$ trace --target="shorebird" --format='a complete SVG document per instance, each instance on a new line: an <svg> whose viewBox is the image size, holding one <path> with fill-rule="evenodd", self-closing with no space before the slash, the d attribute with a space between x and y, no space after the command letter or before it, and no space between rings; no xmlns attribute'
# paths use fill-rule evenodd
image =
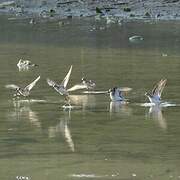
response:
<svg viewBox="0 0 180 180"><path fill-rule="evenodd" d="M96 86L95 82L91 80L87 80L87 79L83 77L81 80L81 83L75 85L66 91L68 91L68 92L77 90L84 89L90 90L94 88Z"/></svg>
<svg viewBox="0 0 180 180"><path fill-rule="evenodd" d="M17 65L17 66L19 69L20 70L29 69L31 67L39 66L37 64L33 64L31 61L27 60L20 59Z"/></svg>
<svg viewBox="0 0 180 180"><path fill-rule="evenodd" d="M61 83L62 84L57 84L56 82L51 80L48 78L47 77L47 82L49 86L53 87L55 90L56 91L60 94L63 95L68 96L69 94L66 88L69 80L70 78L71 73L72 69L72 64L67 74L64 79Z"/></svg>
<svg viewBox="0 0 180 180"><path fill-rule="evenodd" d="M156 104L160 104L161 102L161 95L163 90L165 86L166 85L167 79L161 79L154 87L151 92L146 92L145 94L149 99L150 102Z"/></svg>
<svg viewBox="0 0 180 180"><path fill-rule="evenodd" d="M38 76L34 81L25 87L23 88L13 84L9 84L4 87L11 89L15 91L14 96L14 97L18 96L22 96L26 97L30 95L30 92L31 90L36 84L38 82L40 78L40 76Z"/></svg>
<svg viewBox="0 0 180 180"><path fill-rule="evenodd" d="M116 87L109 89L108 93L109 91L110 94L110 99L113 101L126 101L126 100L123 95L122 92L126 92L132 90L131 88L127 87L121 88Z"/></svg>

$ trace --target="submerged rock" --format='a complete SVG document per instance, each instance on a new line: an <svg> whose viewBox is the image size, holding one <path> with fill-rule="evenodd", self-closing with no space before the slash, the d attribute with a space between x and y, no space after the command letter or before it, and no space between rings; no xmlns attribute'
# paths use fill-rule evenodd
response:
<svg viewBox="0 0 180 180"><path fill-rule="evenodd" d="M132 42L138 42L143 40L145 39L141 36L136 35L129 37L129 41Z"/></svg>
<svg viewBox="0 0 180 180"><path fill-rule="evenodd" d="M150 18L151 16L152 15L148 12L146 12L145 14L145 18L146 17Z"/></svg>
<svg viewBox="0 0 180 180"><path fill-rule="evenodd" d="M131 8L127 7L126 6L123 10L126 12L131 12Z"/></svg>

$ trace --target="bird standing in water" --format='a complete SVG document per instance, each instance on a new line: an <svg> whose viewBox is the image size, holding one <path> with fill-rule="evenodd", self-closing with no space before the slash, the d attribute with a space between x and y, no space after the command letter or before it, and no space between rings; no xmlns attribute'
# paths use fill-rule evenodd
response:
<svg viewBox="0 0 180 180"><path fill-rule="evenodd" d="M126 101L122 93L122 92L126 92L132 90L131 88L127 87L121 88L116 87L109 89L108 93L110 93L110 99L113 101L120 101L125 102Z"/></svg>

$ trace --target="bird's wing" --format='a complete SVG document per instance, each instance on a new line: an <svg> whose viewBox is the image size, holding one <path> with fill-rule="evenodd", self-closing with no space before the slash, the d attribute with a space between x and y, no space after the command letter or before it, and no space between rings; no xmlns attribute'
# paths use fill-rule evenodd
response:
<svg viewBox="0 0 180 180"><path fill-rule="evenodd" d="M19 86L13 84L9 84L4 86L6 87L6 88L15 90L19 88Z"/></svg>
<svg viewBox="0 0 180 180"><path fill-rule="evenodd" d="M77 84L67 90L68 92L73 91L79 90L82 89L87 89L87 86L84 84Z"/></svg>
<svg viewBox="0 0 180 180"><path fill-rule="evenodd" d="M40 77L39 75L34 81L24 88L30 91L35 85L38 81L39 81Z"/></svg>
<svg viewBox="0 0 180 180"><path fill-rule="evenodd" d="M61 84L65 89L67 85L71 74L72 68L72 64L67 74Z"/></svg>
<svg viewBox="0 0 180 180"><path fill-rule="evenodd" d="M132 88L128 87L119 87L118 90L123 92L127 92L132 90Z"/></svg>
<svg viewBox="0 0 180 180"><path fill-rule="evenodd" d="M81 93L86 94L90 94L95 95L102 94L106 94L110 92L108 91L84 91Z"/></svg>
<svg viewBox="0 0 180 180"><path fill-rule="evenodd" d="M167 80L168 79L161 79L154 87L152 91L152 95L161 97L162 92L166 84Z"/></svg>
<svg viewBox="0 0 180 180"><path fill-rule="evenodd" d="M24 60L20 59L17 64L17 67L20 67L22 65L22 61Z"/></svg>
<svg viewBox="0 0 180 180"><path fill-rule="evenodd" d="M163 90L166 84L167 80L168 79L163 79L165 80L162 80L161 84L159 86L159 96L161 96Z"/></svg>

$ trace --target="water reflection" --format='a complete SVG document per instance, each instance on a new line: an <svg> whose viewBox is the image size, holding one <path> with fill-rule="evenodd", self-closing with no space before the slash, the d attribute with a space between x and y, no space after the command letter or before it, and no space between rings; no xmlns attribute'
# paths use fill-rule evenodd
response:
<svg viewBox="0 0 180 180"><path fill-rule="evenodd" d="M155 121L159 126L161 128L164 130L168 129L167 128L167 124L166 120L163 115L162 111L162 107L161 107L158 105L153 105L155 106L151 106L149 109L149 113L148 111L149 117L151 117L154 121L155 119Z"/></svg>
<svg viewBox="0 0 180 180"><path fill-rule="evenodd" d="M9 113L8 111L8 117L12 119L18 120L18 121L22 119L20 118L25 118L29 120L31 124L39 128L41 127L41 124L38 117L37 112L31 110L30 106L32 102L31 100L13 100L13 102L14 110L11 112Z"/></svg>
<svg viewBox="0 0 180 180"><path fill-rule="evenodd" d="M48 130L49 138L53 138L60 134L61 133L69 147L72 152L76 151L75 150L75 148L71 133L69 126L69 125L71 118L71 110L67 110L69 111L64 111L64 115L60 118L60 121L56 126L52 127L52 126L48 128Z"/></svg>
<svg viewBox="0 0 180 180"><path fill-rule="evenodd" d="M69 98L70 98L70 102L75 105L77 106L81 106L84 111L87 107L91 108L95 108L96 104L96 99L94 95L70 95Z"/></svg>
<svg viewBox="0 0 180 180"><path fill-rule="evenodd" d="M113 113L118 113L122 115L127 115L128 116L132 114L132 109L129 107L127 102L115 101L113 102L112 100L110 103L110 109L109 107L110 115Z"/></svg>
<svg viewBox="0 0 180 180"><path fill-rule="evenodd" d="M91 178L98 179L102 174L102 179L148 179L167 179L170 174L175 178L179 172L179 149L180 135L179 118L180 114L179 107L170 108L164 113L164 107L141 107L137 102L143 102L143 94L159 76L169 78L169 93L165 93L166 99L179 100L179 64L179 48L180 42L176 41L180 33L179 24L165 23L161 25L154 25L134 23L125 23L121 28L114 25L108 30L104 24L99 24L93 32L88 32L94 22L87 23L82 20L74 23L74 18L70 26L61 28L51 23L44 24L32 28L21 23L2 23L1 30L1 53L0 57L1 67L1 75L0 84L10 83L12 78L15 82L21 79L22 83L34 77L34 73L38 69L43 78L36 91L36 95L47 98L47 103L41 104L21 103L14 106L7 102L9 95L4 88L0 87L1 101L0 125L1 141L1 168L3 172L12 172L0 175L1 179L12 179L12 176L22 175L27 172L35 179L56 179L60 176L64 179L78 178L83 179ZM121 82L121 85L133 86L134 92L129 95L132 103L126 105L116 102L109 102L109 97L101 95L70 95L72 103L75 107L71 112L71 118L68 111L64 112L60 106L64 104L63 98L52 92L44 82L45 78L49 75L63 77L65 68L71 64L75 66L71 83L75 82L78 78L88 74L92 79L96 79L99 89L105 89ZM20 56L26 56L37 61L40 66L25 73L17 73L13 60ZM131 44L127 39L135 33L143 36L145 40L138 44ZM144 123L145 115L145 108L147 112L147 117L151 120L148 124ZM120 177L115 177L117 171L122 172ZM157 126L157 130L152 131L152 125ZM161 56L162 52L169 55L167 57ZM36 127L29 122L37 122ZM163 130L168 128L168 134ZM12 113L7 119L8 112ZM5 119L3 110L6 110ZM66 175L75 175L72 178ZM81 106L78 110L75 106ZM106 121L111 118L111 122ZM106 134L111 136L103 136Z"/></svg>

